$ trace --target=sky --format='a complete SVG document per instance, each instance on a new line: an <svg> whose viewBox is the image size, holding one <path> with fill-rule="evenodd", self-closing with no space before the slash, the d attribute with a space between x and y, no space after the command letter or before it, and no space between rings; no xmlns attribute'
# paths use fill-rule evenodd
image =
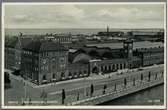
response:
<svg viewBox="0 0 167 110"><path fill-rule="evenodd" d="M5 28L106 28L107 25L111 28L163 28L164 26L164 5L162 4L122 4L118 3L120 4L57 4L47 5L49 4L37 5L20 5L14 4L16 5L5 5L4 10L4 24Z"/></svg>

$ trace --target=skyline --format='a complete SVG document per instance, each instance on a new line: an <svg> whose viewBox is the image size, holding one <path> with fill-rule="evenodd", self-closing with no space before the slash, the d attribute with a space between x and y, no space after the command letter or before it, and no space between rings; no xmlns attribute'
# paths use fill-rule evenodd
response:
<svg viewBox="0 0 167 110"><path fill-rule="evenodd" d="M23 28L23 29L30 28L44 28L42 29L49 28L98 28L105 28L108 26L112 29L132 29L153 28L163 28L164 26L164 5L162 4L55 4L53 5L5 5L4 16L5 14L4 21L4 27L7 28L14 28L18 29Z"/></svg>

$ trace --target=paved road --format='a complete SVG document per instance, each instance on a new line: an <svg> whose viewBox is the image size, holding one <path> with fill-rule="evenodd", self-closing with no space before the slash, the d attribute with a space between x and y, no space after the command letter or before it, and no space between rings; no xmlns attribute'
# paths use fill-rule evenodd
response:
<svg viewBox="0 0 167 110"><path fill-rule="evenodd" d="M99 95L103 93L103 88L105 83L107 86L106 92L109 92L114 91L115 82L118 90L124 88L124 80L126 77L127 85L128 86L132 86L133 84L133 80L135 77L136 84L140 83L141 71L135 71L134 69L134 71L122 74L123 75L117 75L112 73L112 75L110 78L107 76L94 76L90 77L80 80L76 80L63 83L54 84L47 86L36 88L32 87L32 85L26 84L26 86L24 86L24 82L16 77L12 75L10 75L12 87L13 88L5 90L5 104L14 105L12 104L13 103L9 104L9 101L17 101L21 102L21 101L25 96L25 93L26 95L27 97L31 98L32 101L39 101L44 100L40 98L42 91L45 91L47 94L47 100L50 100L55 101L54 104L61 104L61 90L64 89L66 90L66 98L65 103L68 103L72 101L76 101L79 96L79 100L84 99L90 97L90 85L93 84L94 86L94 91L95 91L93 95ZM163 72L163 67L164 66L160 67L147 68L146 72L146 74L143 74L144 78L143 81L147 81L148 79L148 72L151 71L155 73L152 73L152 79L155 79L155 75L157 72L158 71L162 69ZM157 77L161 77L161 76L160 72L157 76ZM25 88L26 89L26 93L25 92ZM39 105L39 103L36 104ZM85 88L86 86L86 90Z"/></svg>

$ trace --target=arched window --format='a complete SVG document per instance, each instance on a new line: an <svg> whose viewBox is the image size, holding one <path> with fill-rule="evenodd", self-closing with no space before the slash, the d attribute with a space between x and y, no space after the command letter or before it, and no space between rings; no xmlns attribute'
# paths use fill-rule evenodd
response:
<svg viewBox="0 0 167 110"><path fill-rule="evenodd" d="M126 63L124 63L124 68L126 68Z"/></svg>
<svg viewBox="0 0 167 110"><path fill-rule="evenodd" d="M120 69L122 69L122 64L120 64Z"/></svg>
<svg viewBox="0 0 167 110"><path fill-rule="evenodd" d="M46 75L43 75L43 78L41 79L46 80Z"/></svg>
<svg viewBox="0 0 167 110"><path fill-rule="evenodd" d="M103 66L101 66L101 71L103 71Z"/></svg>
<svg viewBox="0 0 167 110"><path fill-rule="evenodd" d="M87 74L87 72L88 71L84 70L84 74Z"/></svg>
<svg viewBox="0 0 167 110"><path fill-rule="evenodd" d="M114 70L115 69L115 65L113 63L112 69Z"/></svg>
<svg viewBox="0 0 167 110"><path fill-rule="evenodd" d="M109 67L109 71L111 71L111 65L109 65L108 69Z"/></svg>
<svg viewBox="0 0 167 110"><path fill-rule="evenodd" d="M74 77L77 77L77 72L74 72Z"/></svg>
<svg viewBox="0 0 167 110"><path fill-rule="evenodd" d="M116 69L119 69L119 65L117 63L116 65Z"/></svg>
<svg viewBox="0 0 167 110"><path fill-rule="evenodd" d="M69 76L72 76L71 72L69 72Z"/></svg>
<svg viewBox="0 0 167 110"><path fill-rule="evenodd" d="M107 71L107 66L105 66L105 71Z"/></svg>
<svg viewBox="0 0 167 110"><path fill-rule="evenodd" d="M52 78L55 78L55 74L54 75L53 73Z"/></svg>
<svg viewBox="0 0 167 110"><path fill-rule="evenodd" d="M64 78L65 76L64 72L61 73L61 78Z"/></svg>
<svg viewBox="0 0 167 110"><path fill-rule="evenodd" d="M80 70L79 72L79 76L82 76L82 72Z"/></svg>

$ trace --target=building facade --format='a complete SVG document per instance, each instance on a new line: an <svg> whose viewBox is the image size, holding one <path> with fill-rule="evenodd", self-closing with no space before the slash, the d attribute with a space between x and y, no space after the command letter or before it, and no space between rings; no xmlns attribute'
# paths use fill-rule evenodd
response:
<svg viewBox="0 0 167 110"><path fill-rule="evenodd" d="M84 46L74 51L70 51L69 49L59 42L55 42L54 40L46 40L30 40L29 44L24 45L23 40L16 40L17 42L10 43L6 43L5 48L5 68L19 68L21 71L21 76L26 79L34 83L38 84L42 84L46 83L72 79L84 77L88 77L89 75L96 74L106 74L117 71L121 70L134 68L138 68L142 66L147 66L155 64L159 64L164 63L164 47L153 48L137 49L133 50L133 40L128 40L124 41L122 48L113 49L106 47L90 47Z"/></svg>
<svg viewBox="0 0 167 110"><path fill-rule="evenodd" d="M61 44L50 41L35 41L33 42L32 42L24 48L24 50L22 54L22 58L21 73L24 78L29 80L37 84L40 84L54 81L58 81L66 79L68 76L68 50L64 47Z"/></svg>

